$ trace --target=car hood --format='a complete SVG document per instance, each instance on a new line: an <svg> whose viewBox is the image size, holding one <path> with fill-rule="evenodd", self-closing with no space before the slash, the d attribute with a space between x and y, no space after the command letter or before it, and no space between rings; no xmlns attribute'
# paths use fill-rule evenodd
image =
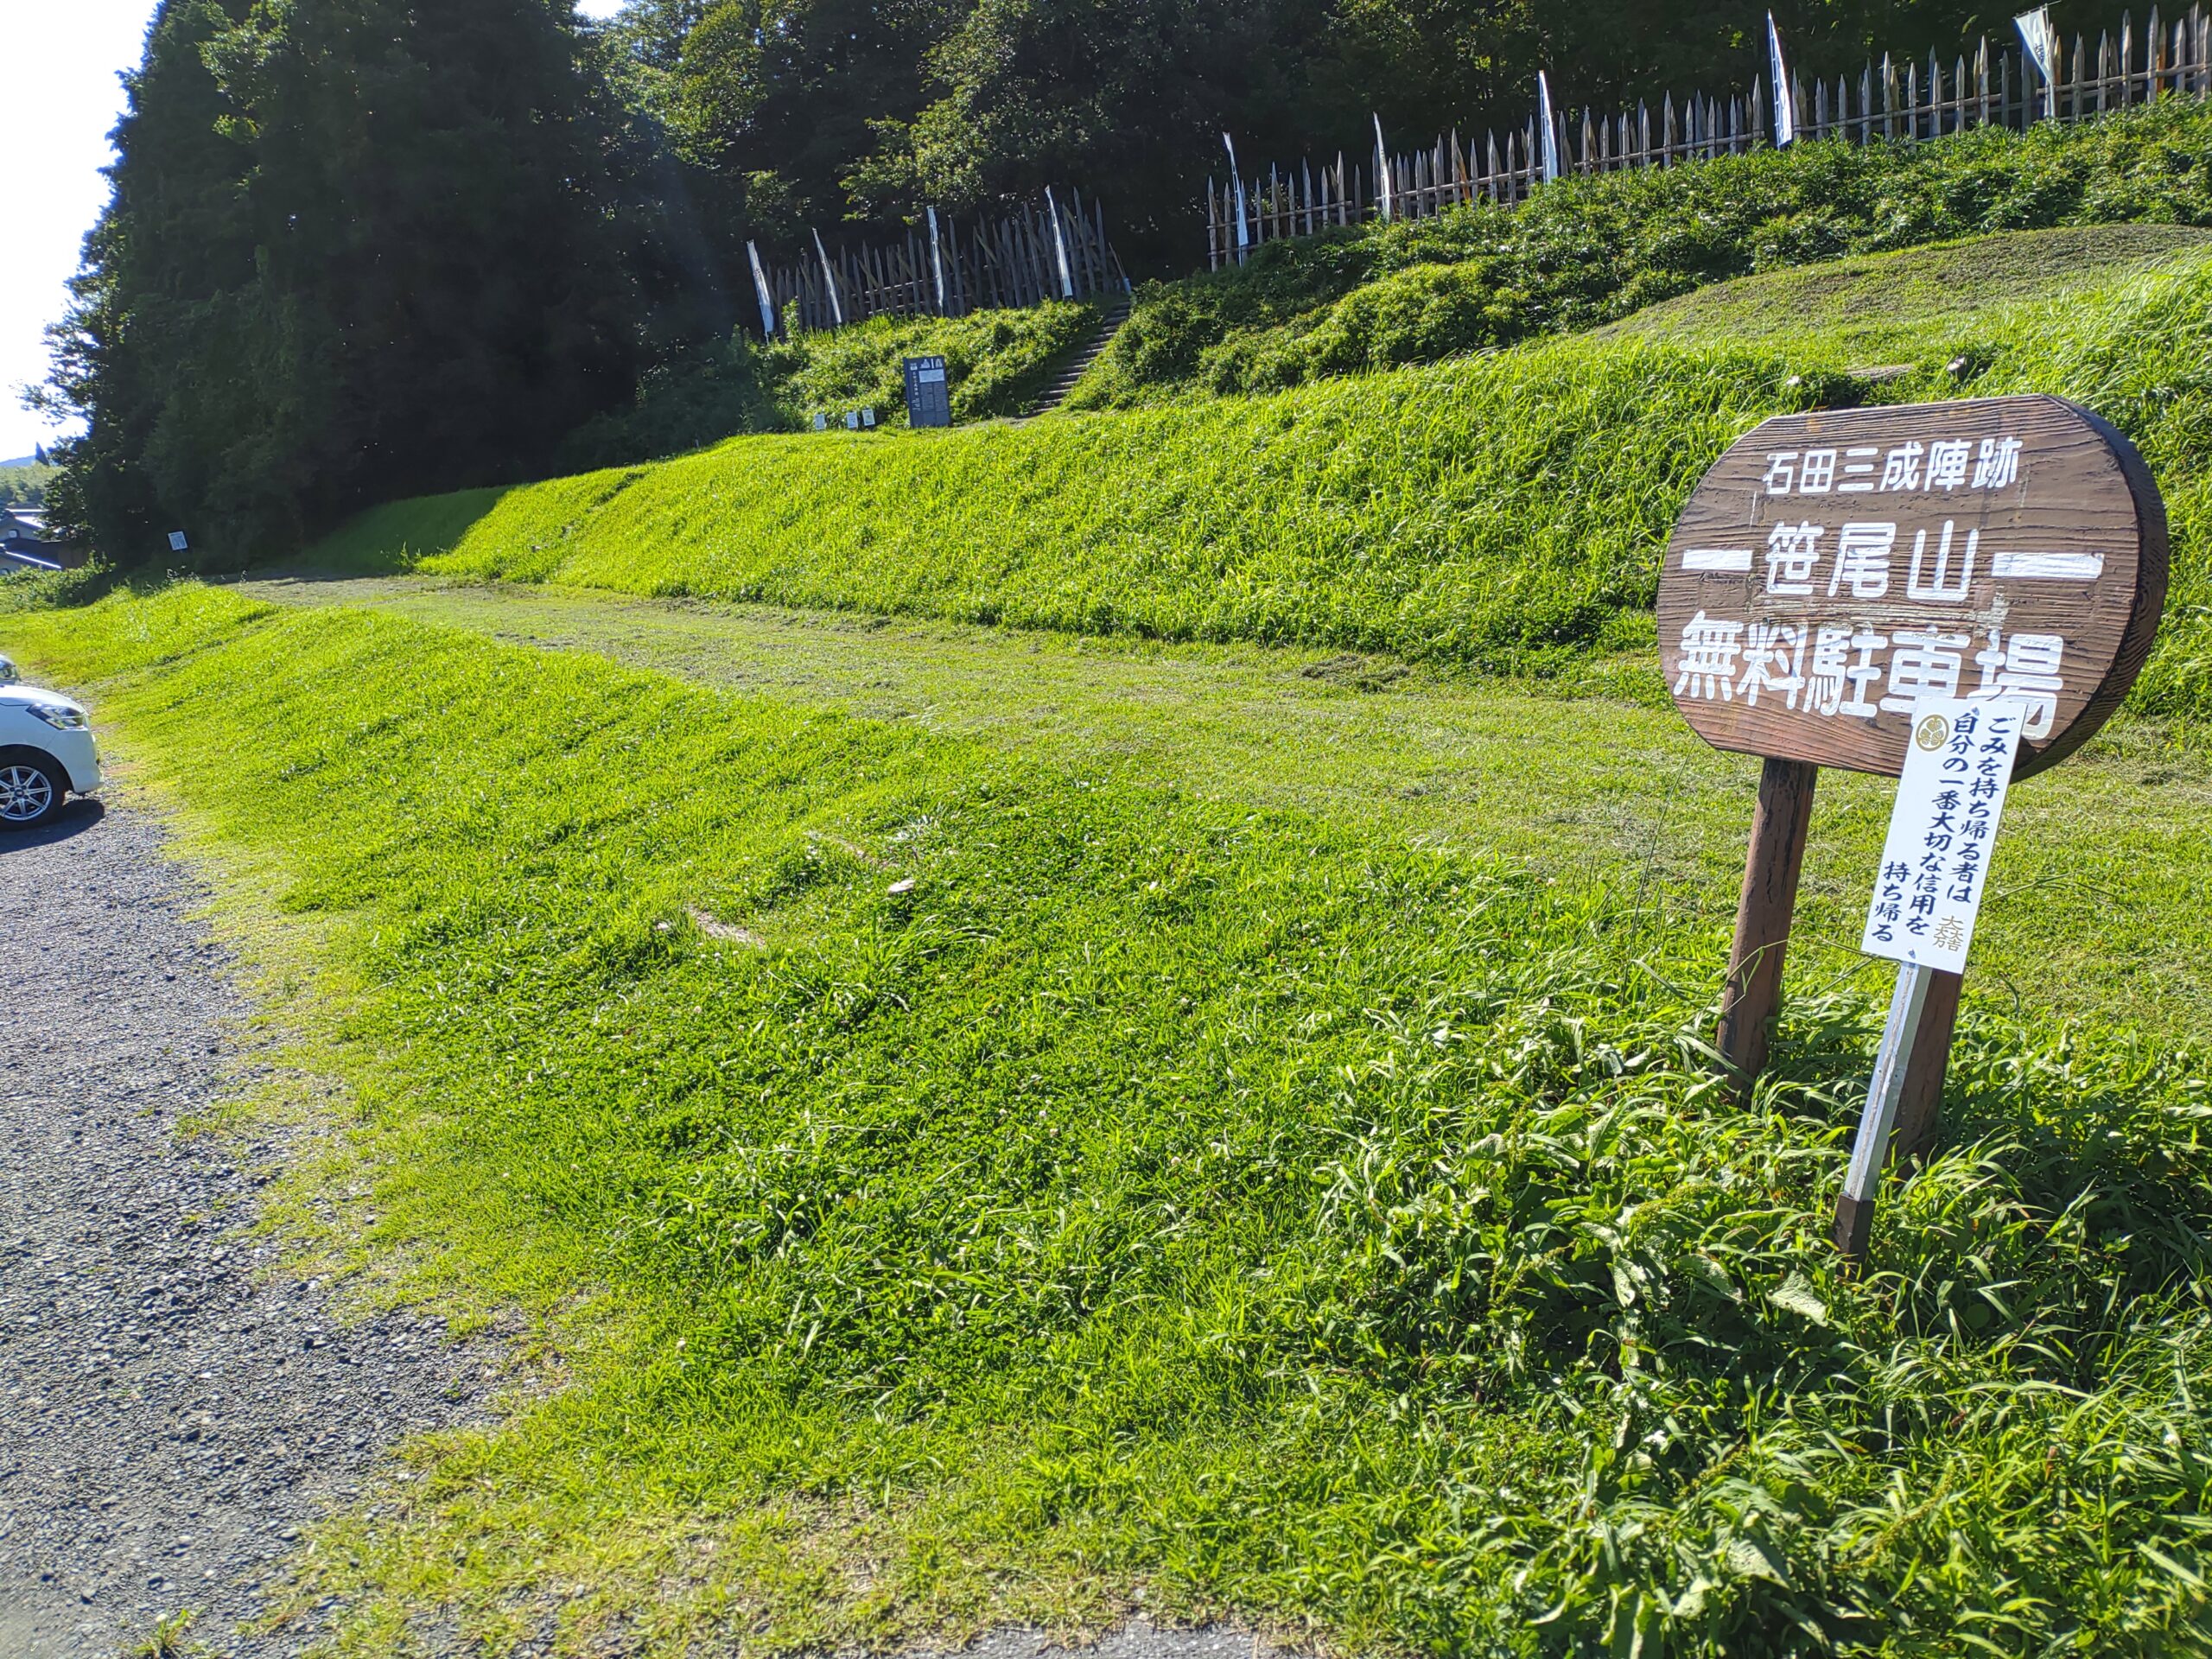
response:
<svg viewBox="0 0 2212 1659"><path fill-rule="evenodd" d="M50 706L60 706L79 714L86 712L81 704L62 694L28 685L17 683L0 686L0 707L22 707L35 703Z"/></svg>

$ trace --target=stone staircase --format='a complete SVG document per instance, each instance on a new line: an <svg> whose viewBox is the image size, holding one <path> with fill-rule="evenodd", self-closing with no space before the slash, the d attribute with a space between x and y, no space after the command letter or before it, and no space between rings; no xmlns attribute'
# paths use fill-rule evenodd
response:
<svg viewBox="0 0 2212 1659"><path fill-rule="evenodd" d="M1130 315L1130 297L1125 294L1114 298L1094 331L1034 401L1028 412L1033 417L1058 409L1085 372L1098 358Z"/></svg>

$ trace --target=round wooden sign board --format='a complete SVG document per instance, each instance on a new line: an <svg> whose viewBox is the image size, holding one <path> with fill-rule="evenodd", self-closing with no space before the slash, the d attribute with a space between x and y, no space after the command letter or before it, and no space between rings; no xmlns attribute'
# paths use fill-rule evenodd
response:
<svg viewBox="0 0 2212 1659"><path fill-rule="evenodd" d="M1910 703L1920 696L2000 696L2024 699L2031 708L2015 777L2046 768L2086 741L2123 700L2152 644L2167 588L2167 527L2162 502L2143 461L2126 438L2091 412L2054 397L2026 396L1786 416L1769 420L1732 447L1702 479L1676 524L1661 576L1656 609L1663 672L1676 704L1698 734L1719 748L1894 776L1903 770Z"/></svg>

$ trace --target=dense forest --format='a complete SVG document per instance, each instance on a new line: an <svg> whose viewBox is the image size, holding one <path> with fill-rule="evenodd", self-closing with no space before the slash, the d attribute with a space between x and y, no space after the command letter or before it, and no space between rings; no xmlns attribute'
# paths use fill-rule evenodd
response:
<svg viewBox="0 0 2212 1659"><path fill-rule="evenodd" d="M52 508L120 563L153 556L173 527L226 562L283 550L368 501L540 472L566 433L630 397L641 378L750 322L743 245L792 252L817 229L833 238L909 225L925 205L970 213L1065 182L1104 202L1124 260L1142 274L1175 274L1196 257L1195 200L1230 130L1250 158L1359 148L1373 116L1407 138L1524 118L1540 66L1568 105L1748 84L1761 70L1764 6L1745 0L1655 6L1611 0L636 0L607 23L583 22L563 0L161 0L117 132L112 200L89 237L46 399L86 429L61 448ZM1855 67L1868 52L1956 51L1978 30L2006 26L1955 0L1783 0L1777 12L1803 69Z"/></svg>

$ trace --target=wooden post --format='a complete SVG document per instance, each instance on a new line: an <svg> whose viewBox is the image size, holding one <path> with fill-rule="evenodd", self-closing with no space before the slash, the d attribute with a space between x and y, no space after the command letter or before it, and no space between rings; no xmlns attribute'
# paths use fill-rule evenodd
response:
<svg viewBox="0 0 2212 1659"><path fill-rule="evenodd" d="M1779 1005L1783 962L1799 884L1818 771L1810 763L1769 758L1764 761L1716 1046L1748 1089L1767 1061L1770 1022Z"/></svg>
<svg viewBox="0 0 2212 1659"><path fill-rule="evenodd" d="M1948 1058L1962 987L1962 976L1947 972L1931 971L1916 1039L1906 1062L1891 1142L1891 1156L1900 1160L1917 1154L1931 1140L1937 1124Z"/></svg>

